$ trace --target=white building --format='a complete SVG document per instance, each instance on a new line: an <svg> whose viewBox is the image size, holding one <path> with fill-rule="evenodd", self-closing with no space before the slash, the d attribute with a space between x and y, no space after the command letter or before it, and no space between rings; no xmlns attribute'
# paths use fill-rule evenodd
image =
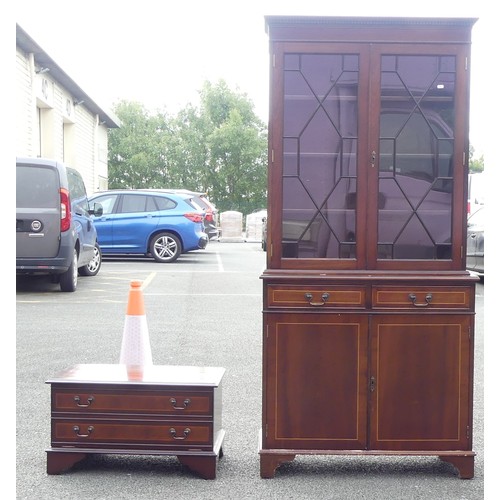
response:
<svg viewBox="0 0 500 500"><path fill-rule="evenodd" d="M88 193L108 188L108 129L119 127L119 120L111 113L103 109L86 94L20 26L16 24L16 155L26 157L45 157L62 161L78 170L83 176Z"/></svg>

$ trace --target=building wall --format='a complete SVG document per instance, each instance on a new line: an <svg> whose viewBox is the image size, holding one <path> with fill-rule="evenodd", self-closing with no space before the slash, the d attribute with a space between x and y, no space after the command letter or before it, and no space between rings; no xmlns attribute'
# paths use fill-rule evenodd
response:
<svg viewBox="0 0 500 500"><path fill-rule="evenodd" d="M88 194L108 188L108 127L99 121L99 115L91 113L85 106L85 102L77 104L69 92L48 73L36 73L33 55L16 48L16 156L47 157L61 161L77 169L83 175Z"/></svg>
<svg viewBox="0 0 500 500"><path fill-rule="evenodd" d="M33 146L32 142L35 136L33 118L33 88L31 76L30 59L22 52L16 49L16 141L16 150L19 155L26 155L30 156L29 152L33 151Z"/></svg>

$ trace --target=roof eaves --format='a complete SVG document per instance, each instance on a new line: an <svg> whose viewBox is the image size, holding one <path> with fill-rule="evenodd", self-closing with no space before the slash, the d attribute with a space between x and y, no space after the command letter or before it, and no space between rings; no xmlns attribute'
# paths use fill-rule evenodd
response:
<svg viewBox="0 0 500 500"><path fill-rule="evenodd" d="M120 120L110 111L105 110L100 106L69 77L53 59L33 40L23 28L16 23L16 45L25 52L33 54L36 65L43 68L47 68L54 79L58 81L67 91L71 93L75 101L80 102L91 112L99 116L99 121L109 128L120 128Z"/></svg>

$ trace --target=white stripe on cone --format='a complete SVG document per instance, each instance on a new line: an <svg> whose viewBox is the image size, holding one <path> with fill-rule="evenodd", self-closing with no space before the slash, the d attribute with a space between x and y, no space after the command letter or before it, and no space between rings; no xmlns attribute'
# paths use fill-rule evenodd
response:
<svg viewBox="0 0 500 500"><path fill-rule="evenodd" d="M126 315L121 347L120 360L120 364L135 365L144 366L153 364L146 316L142 315L138 316Z"/></svg>

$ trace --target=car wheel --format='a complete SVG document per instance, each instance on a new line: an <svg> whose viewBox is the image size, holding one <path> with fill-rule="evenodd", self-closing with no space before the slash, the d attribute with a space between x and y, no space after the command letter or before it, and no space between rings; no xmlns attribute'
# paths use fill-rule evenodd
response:
<svg viewBox="0 0 500 500"><path fill-rule="evenodd" d="M182 246L178 237L170 233L160 233L153 238L150 244L150 252L155 260L155 261L163 263L174 262L179 257L182 252Z"/></svg>
<svg viewBox="0 0 500 500"><path fill-rule="evenodd" d="M78 271L80 275L87 276L95 276L99 271L101 267L102 257L101 251L99 245L96 243L94 247L94 252L92 260L85 266L80 267Z"/></svg>
<svg viewBox="0 0 500 500"><path fill-rule="evenodd" d="M75 292L77 285L78 271L77 264L78 256L75 248L73 251L73 256L71 264L67 271L60 275L60 287L61 291L66 292Z"/></svg>

